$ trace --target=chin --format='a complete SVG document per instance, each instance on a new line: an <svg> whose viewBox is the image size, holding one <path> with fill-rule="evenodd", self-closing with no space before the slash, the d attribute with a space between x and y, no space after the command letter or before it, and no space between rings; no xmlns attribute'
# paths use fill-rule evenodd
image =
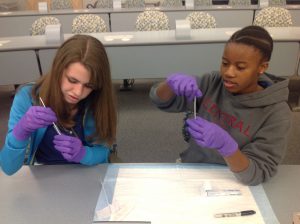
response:
<svg viewBox="0 0 300 224"><path fill-rule="evenodd" d="M233 94L239 94L240 91L236 89L228 89L226 88L227 91Z"/></svg>
<svg viewBox="0 0 300 224"><path fill-rule="evenodd" d="M71 105L76 104L76 103L68 99L63 100L66 102L64 103Z"/></svg>
<svg viewBox="0 0 300 224"><path fill-rule="evenodd" d="M232 92L230 93L237 91L233 88L229 88L224 85L223 86L228 92Z"/></svg>

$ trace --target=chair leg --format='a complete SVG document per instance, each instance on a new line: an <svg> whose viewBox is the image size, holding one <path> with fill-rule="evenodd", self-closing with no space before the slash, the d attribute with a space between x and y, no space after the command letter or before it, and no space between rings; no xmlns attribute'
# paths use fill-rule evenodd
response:
<svg viewBox="0 0 300 224"><path fill-rule="evenodd" d="M35 53L37 61L39 72L41 77L43 74L43 73L42 69L39 55L39 51L37 50L35 50Z"/></svg>
<svg viewBox="0 0 300 224"><path fill-rule="evenodd" d="M11 94L12 99L14 97L17 90L20 85L21 84L14 84L14 89Z"/></svg>
<svg viewBox="0 0 300 224"><path fill-rule="evenodd" d="M131 91L133 89L134 81L136 80L132 79L123 79L123 83L120 87L120 91Z"/></svg>
<svg viewBox="0 0 300 224"><path fill-rule="evenodd" d="M298 97L297 101L297 105L294 107L292 109L293 112L300 112L300 95L296 96Z"/></svg>
<svg viewBox="0 0 300 224"><path fill-rule="evenodd" d="M292 105L291 107L292 111L296 112L300 112L300 80L300 76L296 75L295 75L290 78L289 87L290 94L291 98L290 98Z"/></svg>

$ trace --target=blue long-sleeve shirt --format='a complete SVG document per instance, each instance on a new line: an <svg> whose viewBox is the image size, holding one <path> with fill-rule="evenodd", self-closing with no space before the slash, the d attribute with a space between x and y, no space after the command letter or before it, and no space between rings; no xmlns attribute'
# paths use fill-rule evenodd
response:
<svg viewBox="0 0 300 224"><path fill-rule="evenodd" d="M30 107L34 105L31 94L33 85L31 84L23 87L19 90L15 96L11 109L8 124L8 130L3 148L0 152L0 164L3 170L7 175L11 175L18 171L22 166L24 164L28 165L33 164L36 151L46 131L46 128L40 128L31 134L30 138L23 141L17 140L13 134L13 129ZM93 165L108 162L109 152L110 154L109 148L103 144L97 144L96 141L92 140L87 136L92 136L96 132L95 122L90 111L85 111L83 122L84 134L86 145L85 146L86 152L80 163L84 165Z"/></svg>

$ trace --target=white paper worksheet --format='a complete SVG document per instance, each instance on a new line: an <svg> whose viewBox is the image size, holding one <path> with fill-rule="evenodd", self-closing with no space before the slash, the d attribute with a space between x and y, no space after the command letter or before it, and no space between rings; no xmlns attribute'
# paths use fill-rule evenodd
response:
<svg viewBox="0 0 300 224"><path fill-rule="evenodd" d="M159 168L153 167L131 167L119 169L115 177L107 177L102 183L102 188L95 211L94 221L149 221L154 224L183 224L205 223L216 224L248 224L265 224L264 220L249 187L239 183L229 170L225 169L201 169L193 167L184 168L184 166ZM215 214L220 213L237 212L246 210L253 210L257 213L253 215L221 218L215 218Z"/></svg>

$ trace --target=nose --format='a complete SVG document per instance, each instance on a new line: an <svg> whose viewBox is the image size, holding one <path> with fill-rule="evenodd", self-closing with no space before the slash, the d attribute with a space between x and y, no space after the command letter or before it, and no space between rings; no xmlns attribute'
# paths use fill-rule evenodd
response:
<svg viewBox="0 0 300 224"><path fill-rule="evenodd" d="M228 66L225 70L224 75L227 77L232 77L230 78L235 77L235 69L233 65Z"/></svg>
<svg viewBox="0 0 300 224"><path fill-rule="evenodd" d="M82 84L78 83L74 88L73 91L76 95L76 97L80 97L82 94L84 87Z"/></svg>

